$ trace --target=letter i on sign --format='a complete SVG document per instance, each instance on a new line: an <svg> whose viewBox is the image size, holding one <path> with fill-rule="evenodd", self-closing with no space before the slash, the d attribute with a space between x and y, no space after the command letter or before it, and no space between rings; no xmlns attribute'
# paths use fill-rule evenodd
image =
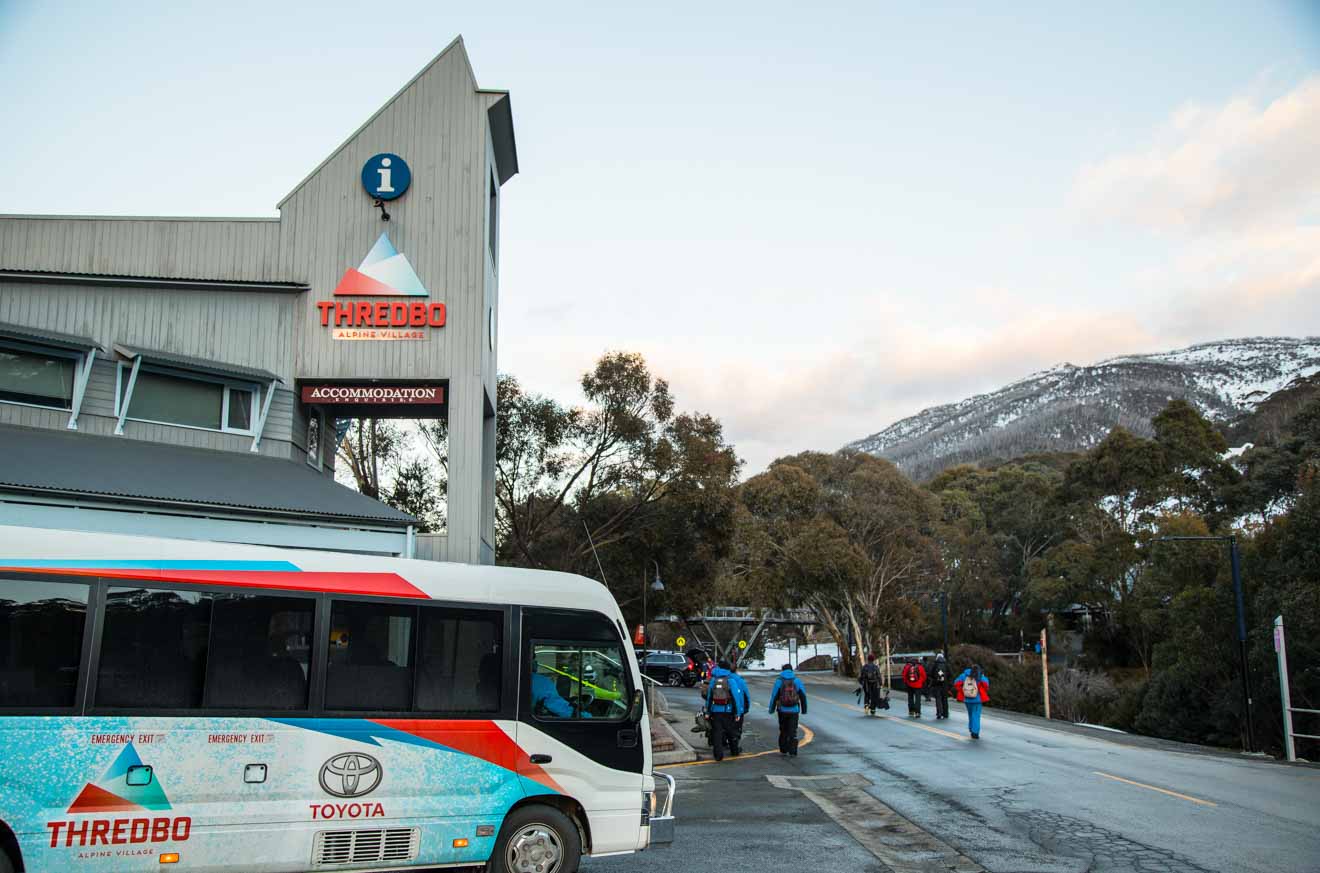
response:
<svg viewBox="0 0 1320 873"><path fill-rule="evenodd" d="M390 168L391 162L391 158L383 158L380 163L380 167L376 170L380 178L380 182L377 188L378 193L393 193L394 189L391 182L392 170Z"/></svg>

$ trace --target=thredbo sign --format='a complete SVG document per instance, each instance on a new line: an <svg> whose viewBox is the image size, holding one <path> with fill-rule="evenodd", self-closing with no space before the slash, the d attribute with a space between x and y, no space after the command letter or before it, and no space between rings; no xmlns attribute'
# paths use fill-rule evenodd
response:
<svg viewBox="0 0 1320 873"><path fill-rule="evenodd" d="M446 320L445 303L411 300L381 300L382 297L426 298L430 294L405 255L397 251L385 232L381 234L358 267L347 269L333 293L334 297L367 297L375 300L323 300L316 303L322 327L331 328L335 340L426 340L430 330L443 327Z"/></svg>

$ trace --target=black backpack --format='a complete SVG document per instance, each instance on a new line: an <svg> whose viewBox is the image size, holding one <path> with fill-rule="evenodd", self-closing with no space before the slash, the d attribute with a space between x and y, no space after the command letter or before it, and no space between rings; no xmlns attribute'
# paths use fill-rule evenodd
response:
<svg viewBox="0 0 1320 873"><path fill-rule="evenodd" d="M878 666L874 663L868 663L862 667L860 678L864 684L878 684L880 681L880 674Z"/></svg>
<svg viewBox="0 0 1320 873"><path fill-rule="evenodd" d="M720 705L727 705L732 701L731 687L727 676L722 676L714 679L711 686L711 699L713 704Z"/></svg>

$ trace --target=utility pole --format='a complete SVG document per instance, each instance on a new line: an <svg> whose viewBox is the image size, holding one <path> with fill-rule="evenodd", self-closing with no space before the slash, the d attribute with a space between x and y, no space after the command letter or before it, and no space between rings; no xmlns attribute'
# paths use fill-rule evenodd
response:
<svg viewBox="0 0 1320 873"><path fill-rule="evenodd" d="M943 640L943 652L947 661L949 654L948 606L948 596L947 591L940 591L941 613L941 617Z"/></svg>
<svg viewBox="0 0 1320 873"><path fill-rule="evenodd" d="M1239 555L1235 535L1223 536L1185 536L1180 535L1158 537L1155 542L1172 541L1227 541L1229 546L1232 581L1236 606L1238 650L1244 712L1245 732L1245 749L1249 754L1256 751L1253 720L1253 703L1248 665L1248 642L1243 589L1241 579Z"/></svg>
<svg viewBox="0 0 1320 873"><path fill-rule="evenodd" d="M1044 712L1044 716L1047 720L1051 718L1050 711L1050 700L1048 666L1048 652L1047 629L1042 628L1040 635L1040 645L1043 689Z"/></svg>

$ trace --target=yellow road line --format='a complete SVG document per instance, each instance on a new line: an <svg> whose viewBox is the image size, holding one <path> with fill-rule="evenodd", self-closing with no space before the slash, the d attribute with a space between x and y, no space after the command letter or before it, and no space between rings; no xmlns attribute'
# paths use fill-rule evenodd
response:
<svg viewBox="0 0 1320 873"><path fill-rule="evenodd" d="M919 721L878 713L877 717L881 718L964 742L970 742L970 738L929 725L920 723ZM865 712L865 708L854 704L839 703L819 695L816 699L825 703L852 711Z"/></svg>
<svg viewBox="0 0 1320 873"><path fill-rule="evenodd" d="M658 766L653 769L673 769L707 765L718 763L714 759ZM756 758L773 754L779 754L778 749L757 753L740 755L735 758L731 757L727 760L742 760ZM814 739L814 732L805 726L801 726L804 736L799 742L799 748L809 745Z"/></svg>
<svg viewBox="0 0 1320 873"><path fill-rule="evenodd" d="M1093 771L1095 775L1126 784L1146 789L1208 807L1217 807L1216 803L1169 790L1131 780L1099 771Z"/></svg>

